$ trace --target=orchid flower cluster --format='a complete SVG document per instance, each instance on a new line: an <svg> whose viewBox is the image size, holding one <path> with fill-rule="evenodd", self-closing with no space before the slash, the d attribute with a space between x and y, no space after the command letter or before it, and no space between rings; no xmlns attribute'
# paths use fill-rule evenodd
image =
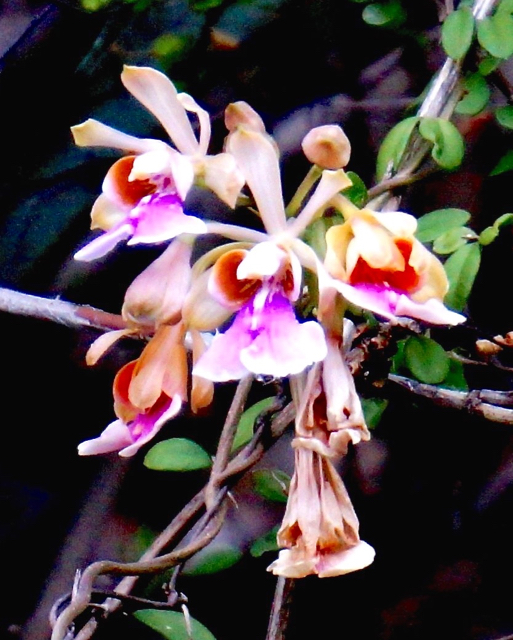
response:
<svg viewBox="0 0 513 640"><path fill-rule="evenodd" d="M256 377L288 378L296 409L295 466L284 520L277 537L282 550L269 569L276 574L288 577L340 575L370 565L375 551L358 537L359 522L335 463L353 445L370 437L346 357L352 338L353 324L342 316L349 302L392 322L403 315L433 324L458 324L465 318L443 306L448 284L442 264L415 237L416 219L400 211L382 213L354 206L343 194L352 184L344 169L350 158L350 141L336 124L315 128L304 138L302 147L317 176L297 207L284 207L277 147L258 114L245 102L228 105L224 120L228 131L223 152L209 156L210 118L189 94L178 93L168 77L151 68L125 67L121 79L128 91L160 120L172 143L130 136L92 119L72 129L77 145L113 147L125 154L110 167L91 213L93 227L102 233L78 252L75 259L87 261L101 257L123 241L132 244L169 243L161 255L135 279L126 292L122 313L128 328L104 334L90 347L86 360L92 365L121 337L130 333L152 335L138 359L123 366L113 381L114 409L117 418L98 437L78 445L81 456L116 451L128 457L153 438L167 421L179 414L187 403L194 414L211 405L215 382L234 381L250 374ZM231 208L251 197L251 210L260 218L262 230L203 220L190 213L186 196L193 185L209 189ZM344 220L325 231L326 252L321 256L305 241L305 231L329 210L336 210ZM197 237L208 233L226 240L191 263L192 250ZM308 317L302 317L299 308L315 309ZM197 136L191 118L199 125Z"/></svg>

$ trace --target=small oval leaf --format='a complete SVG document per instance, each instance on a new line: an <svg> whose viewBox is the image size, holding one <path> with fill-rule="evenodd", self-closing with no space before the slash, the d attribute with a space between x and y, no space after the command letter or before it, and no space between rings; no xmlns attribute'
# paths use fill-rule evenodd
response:
<svg viewBox="0 0 513 640"><path fill-rule="evenodd" d="M499 233L499 229L493 226L489 226L482 231L479 235L479 243L484 246L486 246L490 244L498 237Z"/></svg>
<svg viewBox="0 0 513 640"><path fill-rule="evenodd" d="M442 26L442 45L447 55L456 60L461 59L467 52L472 42L474 31L474 18L471 10L467 7L462 7L449 14Z"/></svg>
<svg viewBox="0 0 513 640"><path fill-rule="evenodd" d="M212 463L210 456L201 446L190 440L182 438L173 438L159 443L152 447L147 453L144 460L144 465L148 468L153 470L183 472L209 468Z"/></svg>
<svg viewBox="0 0 513 640"><path fill-rule="evenodd" d="M379 423L384 412L388 405L388 400L384 398L364 398L361 400L362 408L364 413L365 421L369 429L375 428Z"/></svg>
<svg viewBox="0 0 513 640"><path fill-rule="evenodd" d="M238 548L226 543L218 543L214 542L197 553L185 563L182 570L182 574L190 576L209 575L228 569L237 563L243 557L243 552Z"/></svg>
<svg viewBox="0 0 513 640"><path fill-rule="evenodd" d="M286 502L287 498L290 481L290 477L284 472L278 469L269 470L269 469L255 471L253 474L253 484L256 492L263 497L271 501L278 502Z"/></svg>
<svg viewBox="0 0 513 640"><path fill-rule="evenodd" d="M232 447L232 451L234 451L241 447L252 439L254 432L254 424L260 414L273 404L274 397L268 397L254 404L243 413L238 424Z"/></svg>
<svg viewBox="0 0 513 640"><path fill-rule="evenodd" d="M456 311L462 311L466 304L480 266L481 250L478 243L471 243L460 248L448 258L444 265L450 286L449 291L445 298L445 304Z"/></svg>
<svg viewBox="0 0 513 640"><path fill-rule="evenodd" d="M260 557L265 553L271 551L276 551L280 548L277 542L277 535L279 528L279 524L271 530L262 536L255 540L250 548L250 554L254 557Z"/></svg>
<svg viewBox="0 0 513 640"><path fill-rule="evenodd" d="M495 115L499 123L504 127L509 129L513 129L513 106L509 105L497 108Z"/></svg>
<svg viewBox="0 0 513 640"><path fill-rule="evenodd" d="M460 165L464 155L464 142L457 128L450 122L441 118L422 118L419 125L419 132L422 137L433 143L432 156L435 161L442 167L449 170L457 167Z"/></svg>
<svg viewBox="0 0 513 640"><path fill-rule="evenodd" d="M513 18L509 12L503 11L477 22L477 32L478 40L482 47L495 57L505 59L513 54Z"/></svg>
<svg viewBox="0 0 513 640"><path fill-rule="evenodd" d="M456 227L451 229L450 229L438 237L433 244L433 250L440 255L446 255L452 253L465 244L469 238L475 239L475 233L467 227Z"/></svg>
<svg viewBox="0 0 513 640"><path fill-rule="evenodd" d="M467 77L464 81L463 85L465 94L455 108L456 113L464 115L475 115L482 111L488 104L490 97L490 89L487 82L482 75L476 73Z"/></svg>
<svg viewBox="0 0 513 640"><path fill-rule="evenodd" d="M513 170L513 150L507 152L499 161L492 171L490 172L490 176L495 176Z"/></svg>
<svg viewBox="0 0 513 640"><path fill-rule="evenodd" d="M343 194L357 207L362 207L367 202L368 194L366 186L362 179L355 173L351 171L347 171L347 176L352 182L351 186L343 190Z"/></svg>
<svg viewBox="0 0 513 640"><path fill-rule="evenodd" d="M189 633L183 613L175 611L167 611L152 609L143 609L133 613L136 619L145 624L168 640L215 640L213 634L203 625L198 621L191 617L191 636Z"/></svg>
<svg viewBox="0 0 513 640"><path fill-rule="evenodd" d="M471 217L470 213L462 209L456 208L447 208L433 211L424 215L418 219L418 223L416 235L420 242L431 242L452 228L464 226L469 221Z"/></svg>
<svg viewBox="0 0 513 640"><path fill-rule="evenodd" d="M397 26L403 23L406 17L406 14L400 0L387 0L385 1L372 3L366 6L362 13L363 20L368 24L374 26Z"/></svg>
<svg viewBox="0 0 513 640"><path fill-rule="evenodd" d="M450 358L441 345L426 336L411 336L406 342L404 349L405 364L416 378L422 382L429 384L439 384L445 379L449 372L450 368Z"/></svg>
<svg viewBox="0 0 513 640"><path fill-rule="evenodd" d="M403 120L393 127L385 137L380 147L377 158L377 166L376 171L378 179L381 179L389 169L390 165L395 170L398 166L413 130L419 121L419 117L411 117Z"/></svg>

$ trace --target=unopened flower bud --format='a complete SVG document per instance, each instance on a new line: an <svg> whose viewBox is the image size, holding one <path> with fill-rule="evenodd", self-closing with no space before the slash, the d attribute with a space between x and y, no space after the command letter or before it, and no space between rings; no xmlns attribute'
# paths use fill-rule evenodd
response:
<svg viewBox="0 0 513 640"><path fill-rule="evenodd" d="M239 101L228 105L225 111L225 124L228 130L232 132L240 125L242 125L248 129L254 131L265 133L265 124L260 116L250 105L243 101Z"/></svg>
<svg viewBox="0 0 513 640"><path fill-rule="evenodd" d="M129 325L157 327L162 324L174 323L180 318L183 302L189 287L191 269L190 265L191 249L190 245L179 240L174 240L159 258L149 265L132 283L127 290L122 310L123 317Z"/></svg>
<svg viewBox="0 0 513 640"><path fill-rule="evenodd" d="M324 125L312 129L304 138L302 142L302 149L309 161L324 169L336 170L345 167L349 161L351 150L350 142L340 126L336 125Z"/></svg>

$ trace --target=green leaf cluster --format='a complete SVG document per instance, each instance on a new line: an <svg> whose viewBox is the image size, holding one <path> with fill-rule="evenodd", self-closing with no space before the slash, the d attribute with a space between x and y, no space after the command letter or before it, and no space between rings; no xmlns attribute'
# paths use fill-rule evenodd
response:
<svg viewBox="0 0 513 640"><path fill-rule="evenodd" d="M392 363L392 371L399 374L403 373L418 380L423 383L434 385L439 385L446 388L463 389L468 389L461 362L452 359L440 344L427 336L415 335L398 342L398 349Z"/></svg>
<svg viewBox="0 0 513 640"><path fill-rule="evenodd" d="M440 255L449 256L444 265L449 283L449 290L445 298L445 302L449 307L459 311L463 310L469 297L480 265L481 251L479 243L483 244L480 237L470 228L465 225L470 219L470 213L462 209L454 208L435 210L418 219L417 238L424 243L432 243L433 250Z"/></svg>
<svg viewBox="0 0 513 640"><path fill-rule="evenodd" d="M378 179L382 179L385 175L392 173L398 169L404 153L408 145L409 140L417 126L419 135L433 145L431 153L432 157L439 166L447 170L455 169L460 165L464 155L465 148L463 139L457 128L450 122L442 118L420 118L415 116L404 119L392 128L383 141L378 152L376 172Z"/></svg>

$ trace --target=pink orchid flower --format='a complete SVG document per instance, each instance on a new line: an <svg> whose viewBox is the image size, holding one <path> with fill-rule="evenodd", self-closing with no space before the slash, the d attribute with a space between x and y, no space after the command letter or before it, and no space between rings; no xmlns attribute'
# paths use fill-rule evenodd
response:
<svg viewBox="0 0 513 640"><path fill-rule="evenodd" d="M351 183L343 171L324 171L318 185L307 204L297 217L287 222L283 200L278 159L275 146L268 135L257 129L239 124L228 137L226 148L234 157L251 191L267 234L227 225L207 224L209 231L254 244L242 249L223 248L212 269L203 274L203 288L207 283L208 293L213 301L211 316L219 317L219 304L229 313L236 311L236 316L231 326L223 333L215 335L210 347L193 369L196 374L214 381L224 381L238 379L248 373L281 377L300 372L313 363L324 359L327 352L325 337L321 326L316 321L298 322L292 303L299 298L302 271L301 260L303 242L298 237L310 222L323 210L334 195ZM199 316L206 313L204 300L200 306L191 305L190 324L203 323Z"/></svg>
<svg viewBox="0 0 513 640"><path fill-rule="evenodd" d="M449 288L447 277L440 261L414 237L417 224L415 217L403 212L375 212L368 209L359 210L340 195L337 201L347 220L342 224L331 227L326 234L327 250L324 266L333 278L332 284L348 301L393 321L399 316L408 316L434 324L456 325L464 321L465 317L445 307L442 301Z"/></svg>
<svg viewBox="0 0 513 640"><path fill-rule="evenodd" d="M83 442L78 446L79 455L92 455L119 451L119 456L126 457L134 455L140 447L152 439L167 421L177 415L186 399L187 389L187 354L183 345L184 329L182 323L171 326L167 325L161 326L147 345L138 360L130 362L121 369L116 376L113 389L114 399L114 408L118 419L109 425L98 438Z"/></svg>
<svg viewBox="0 0 513 640"><path fill-rule="evenodd" d="M206 231L205 223L198 218L184 213L184 200L195 179L214 191L222 200L233 207L243 184L243 179L232 157L225 152L212 157L207 155L210 138L210 120L208 114L187 94L177 92L172 82L163 74L152 68L126 66L120 78L128 91L160 121L176 148L158 140L136 138L91 119L71 129L77 145L118 148L128 154L116 162L108 172L104 181L101 194L94 204L91 216L93 229L99 228L105 232L74 254L77 260L89 261L103 256L123 240L128 240L128 244L163 242L183 233L200 234ZM200 127L199 139L195 134L187 113L193 113L197 116Z"/></svg>

